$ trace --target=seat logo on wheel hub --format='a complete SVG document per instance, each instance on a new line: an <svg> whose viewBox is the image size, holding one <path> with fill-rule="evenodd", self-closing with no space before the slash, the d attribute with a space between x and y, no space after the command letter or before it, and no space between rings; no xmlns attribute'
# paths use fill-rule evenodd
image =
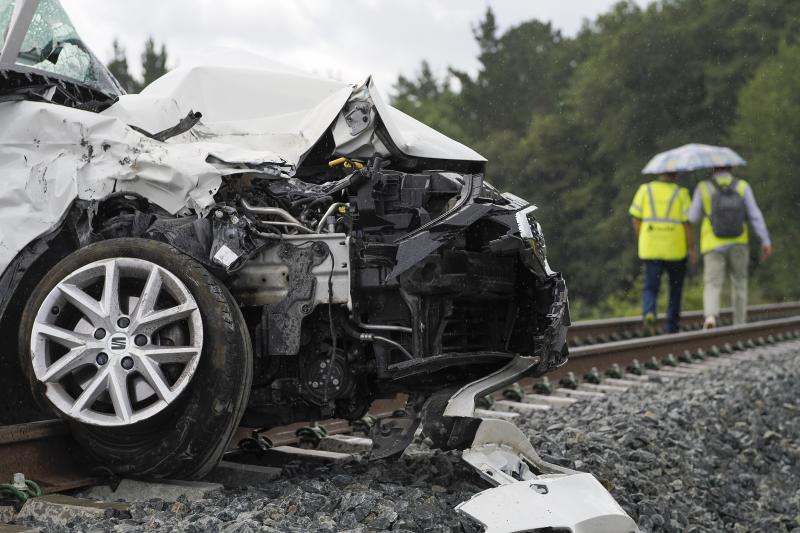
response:
<svg viewBox="0 0 800 533"><path fill-rule="evenodd" d="M109 346L111 350L117 352L126 350L128 344L128 340L126 336L119 335L121 336L112 336L110 340L110 344Z"/></svg>

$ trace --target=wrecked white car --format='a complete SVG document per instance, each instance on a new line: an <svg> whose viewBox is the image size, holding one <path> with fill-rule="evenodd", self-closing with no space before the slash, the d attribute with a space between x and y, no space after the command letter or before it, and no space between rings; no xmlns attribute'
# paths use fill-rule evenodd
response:
<svg viewBox="0 0 800 533"><path fill-rule="evenodd" d="M203 476L217 463L237 426L266 428L297 421L329 418L360 419L374 400L409 394L407 408L373 427L375 458L401 453L420 427L438 446L465 449L465 456L489 481L503 485L522 513L528 501L543 511L537 515L491 516L491 490L464 504L463 510L495 532L551 526L623 531L629 519L592 477L542 463L516 427L473 417L474 399L527 375L540 375L567 362L568 295L562 277L548 267L543 234L527 201L499 192L484 181L485 161L480 155L385 104L370 80L359 87L319 78L242 54L208 55L206 65L180 67L136 95L127 95L80 39L57 0L0 0L0 176L0 327L6 339L0 358L4 388L13 392L1 415L3 424L32 416L25 392L69 422L75 436L95 459L118 473L189 478ZM595 495L580 519L547 510L583 492Z"/></svg>

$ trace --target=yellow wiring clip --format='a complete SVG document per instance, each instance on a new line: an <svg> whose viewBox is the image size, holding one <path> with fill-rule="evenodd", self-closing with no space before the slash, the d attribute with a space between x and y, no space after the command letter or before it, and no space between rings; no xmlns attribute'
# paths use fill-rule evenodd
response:
<svg viewBox="0 0 800 533"><path fill-rule="evenodd" d="M335 159L328 162L329 167L334 167L342 164L345 168L349 169L351 168L360 169L364 167L364 165L361 161L350 160L344 157Z"/></svg>
<svg viewBox="0 0 800 533"><path fill-rule="evenodd" d="M342 205L338 207L338 212L343 215L346 214L347 210L347 206L346 205Z"/></svg>

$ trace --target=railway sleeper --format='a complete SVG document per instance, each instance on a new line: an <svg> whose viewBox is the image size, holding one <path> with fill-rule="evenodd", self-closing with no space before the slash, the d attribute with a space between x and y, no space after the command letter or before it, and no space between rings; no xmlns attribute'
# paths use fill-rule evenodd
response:
<svg viewBox="0 0 800 533"><path fill-rule="evenodd" d="M523 399L526 403L531 403L545 405L549 405L555 408L565 407L573 404L580 400L574 398L569 398L558 396L531 394L526 394Z"/></svg>
<svg viewBox="0 0 800 533"><path fill-rule="evenodd" d="M552 409L552 406L548 405L514 401L508 400L502 400L495 402L493 407L495 411L504 412L509 412L523 414L529 414L538 411L548 411Z"/></svg>
<svg viewBox="0 0 800 533"><path fill-rule="evenodd" d="M554 395L571 398L580 399L593 400L600 399L606 397L606 394L601 392L594 392L583 390L571 389L563 388L559 388L554 391Z"/></svg>
<svg viewBox="0 0 800 533"><path fill-rule="evenodd" d="M582 383L579 388L579 390L583 390L591 392L610 393L622 393L626 391L629 387L607 384L598 384Z"/></svg>

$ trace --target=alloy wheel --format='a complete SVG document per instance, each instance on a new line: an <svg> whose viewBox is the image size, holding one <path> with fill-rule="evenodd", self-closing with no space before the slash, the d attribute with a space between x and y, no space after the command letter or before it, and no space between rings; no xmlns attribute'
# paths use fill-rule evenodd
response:
<svg viewBox="0 0 800 533"><path fill-rule="evenodd" d="M118 257L93 262L69 274L52 289L37 312L33 327L30 344L33 371L37 380L45 385L47 398L67 417L96 426L124 426L148 419L174 403L190 382L199 362L203 346L203 322L197 303L183 282L165 268L146 260L127 257Z"/></svg>

